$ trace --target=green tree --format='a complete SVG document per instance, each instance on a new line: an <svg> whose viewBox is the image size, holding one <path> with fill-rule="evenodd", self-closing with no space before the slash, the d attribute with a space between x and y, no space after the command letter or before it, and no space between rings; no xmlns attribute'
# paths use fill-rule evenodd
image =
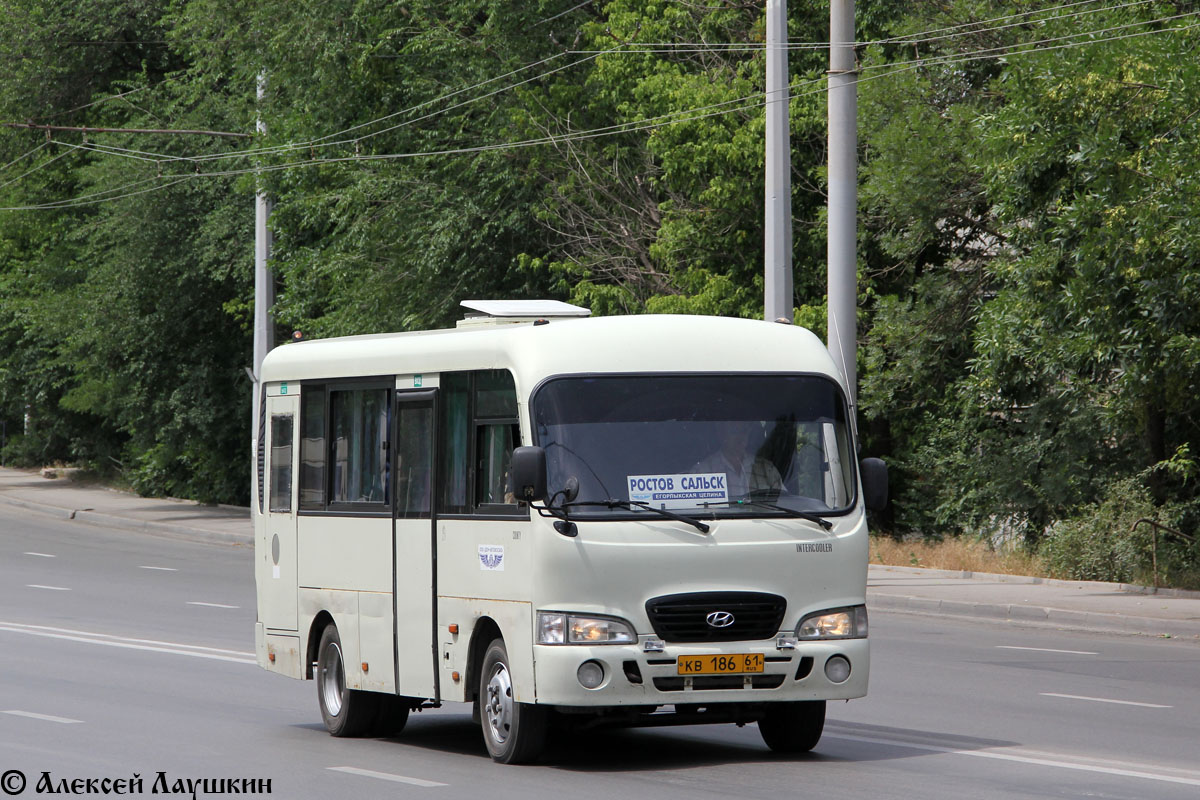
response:
<svg viewBox="0 0 1200 800"><path fill-rule="evenodd" d="M990 46L978 28L959 28L979 40L974 50L946 39L925 43L926 66L880 80L869 96L868 195L884 261L873 278L881 299L874 307L863 406L876 425L887 424L904 485L901 521L927 531L1013 528L1036 540L1050 523L1100 499L1123 479L1144 474L1159 502L1195 500L1195 484L1160 466L1195 448L1198 372L1195 209L1198 187L1186 165L1195 157L1194 66L1179 55L1195 45L1195 32L1161 20L1179 11L1172 3L1119 9L1063 10L1010 24L990 23L987 37L1036 43L1002 60L937 62L938 56L956 48L968 56ZM932 29L947 18L920 14L913 29ZM909 131L912 146L906 151L895 144ZM886 82L901 89L898 98L885 95ZM1081 29L1111 33L1073 38ZM918 190L899 191L902 180Z"/></svg>

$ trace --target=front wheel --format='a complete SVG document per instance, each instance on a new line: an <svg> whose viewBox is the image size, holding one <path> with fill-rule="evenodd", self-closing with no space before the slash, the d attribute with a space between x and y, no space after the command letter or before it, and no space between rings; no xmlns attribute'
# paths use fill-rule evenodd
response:
<svg viewBox="0 0 1200 800"><path fill-rule="evenodd" d="M490 644L485 653L481 670L479 691L480 717L484 740L490 755L496 762L508 764L526 763L535 759L543 749L546 737L546 709L533 704L519 703L514 700L513 685L506 648L502 639L497 638Z"/></svg>
<svg viewBox="0 0 1200 800"><path fill-rule="evenodd" d="M316 675L318 697L324 723L330 733L336 737L349 737L362 735L370 729L379 717L379 696L372 693L352 690L346 687L344 661L339 634L335 625L331 623L323 630L318 649Z"/></svg>
<svg viewBox="0 0 1200 800"><path fill-rule="evenodd" d="M815 747L822 735L826 712L826 702L822 700L772 704L758 724L763 740L772 751L783 753L801 753L810 751Z"/></svg>

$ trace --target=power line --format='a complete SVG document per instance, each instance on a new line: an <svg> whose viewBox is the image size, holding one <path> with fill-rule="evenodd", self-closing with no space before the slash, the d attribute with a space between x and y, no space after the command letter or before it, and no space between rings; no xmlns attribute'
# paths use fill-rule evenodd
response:
<svg viewBox="0 0 1200 800"><path fill-rule="evenodd" d="M28 157L36 153L47 146L48 146L49 142L45 142L43 143L6 164L0 167L0 171L3 171L16 164Z"/></svg>
<svg viewBox="0 0 1200 800"><path fill-rule="evenodd" d="M1081 0L1076 2L1027 11L1011 15L881 39L857 41L853 43L856 47L886 44L912 44L943 40L965 35L994 32L1034 22L1048 22L1153 3L1157 0L1140 0L1063 15L1055 15L1034 19L1025 19L1025 22L966 31L960 29L1017 19L1094 4L1103 0ZM696 48L684 52L717 51L757 51L766 49L765 43L740 42L632 42L625 45L630 53L655 52L673 52L673 48L685 47ZM828 50L828 41L788 41L788 50ZM595 53L608 51L584 50L571 50L572 53ZM948 31L962 31L942 36L933 36ZM661 48L657 49L640 49L636 48Z"/></svg>
<svg viewBox="0 0 1200 800"><path fill-rule="evenodd" d="M673 112L642 120L617 124L589 130L489 145L403 153L360 155L331 158L316 158L289 163L211 172L198 172L193 175L171 176L178 179L156 187L111 197L102 196L169 177L164 176L131 183L103 192L51 203L10 208L0 210L31 210L90 205L162 189L193 178L227 177L262 172L280 171L312 166L471 154L571 142L654 129L746 110L764 105L766 100L762 93L751 95L695 109ZM1191 25L1130 33L1098 39L1067 42L1045 47L1036 45L1127 29L1135 25L1118 26L1011 46L1024 48L998 52L1006 48L990 48L931 59L920 59L877 66L882 71L875 75L857 78L856 83L863 83L932 65L942 65L1039 53L1135 38L1162 33L1173 33L1200 28L1200 22ZM1196 16L1200 11L1139 23L1160 22ZM792 84L791 88L801 88L823 82L822 78ZM824 92L822 87L792 96L800 97Z"/></svg>
<svg viewBox="0 0 1200 800"><path fill-rule="evenodd" d="M112 100L119 99L135 94L162 83L164 81L160 81L152 85L139 87L125 92L107 96L73 108L37 117L31 119L49 119L70 114L82 110L93 107Z"/></svg>
<svg viewBox="0 0 1200 800"><path fill-rule="evenodd" d="M862 71L881 69L892 72L894 67L914 64L920 66L931 66L946 62L953 63L960 61L978 60L989 57L999 57L1029 52L1043 52L1063 48L1059 47L1041 47L1044 45L1159 23L1176 21L1200 15L1200 11L1193 11L1169 17L1147 20L1099 29L1091 30L1029 42L1022 42L978 50L960 54L951 54L913 59L909 61L888 63L864 67ZM1145 31L1124 36L1090 40L1076 43L1080 45L1094 43L1113 41L1161 32L1186 30L1197 26L1187 26L1179 28L1170 28L1159 31Z"/></svg>
<svg viewBox="0 0 1200 800"><path fill-rule="evenodd" d="M6 187L46 167L71 153L67 151L29 170L21 175L0 184L0 188Z"/></svg>
<svg viewBox="0 0 1200 800"><path fill-rule="evenodd" d="M21 129L66 132L98 133L172 134L177 135L199 135L216 137L239 138L253 138L253 134L219 131L187 129L152 129L75 126L62 126L27 123L0 122L0 126Z"/></svg>
<svg viewBox="0 0 1200 800"><path fill-rule="evenodd" d="M913 34L870 42L864 44L899 44L908 45L944 41L952 38L1001 31L1034 23L1057 22L1097 13L1114 11L1132 7L1147 5L1158 0L1136 0L1113 6L1107 6L1079 11L1069 14L1054 15L1035 19L1025 19L1021 21L992 27L969 30L957 30L971 25L983 25L991 22L1002 21L1044 13L1049 10L1064 10L1078 5L1094 3L1098 0L1085 0L1085 3L1074 3L1054 9L1033 10L1022 14L974 23L968 23L945 30L956 30L958 31L941 36L931 36L927 34L942 32L936 31Z"/></svg>
<svg viewBox="0 0 1200 800"><path fill-rule="evenodd" d="M592 3L594 0L585 0L564 11L541 20L530 26L531 29L565 16L570 13Z"/></svg>
<svg viewBox="0 0 1200 800"><path fill-rule="evenodd" d="M361 141L430 119L530 82L541 79L607 54L659 52L686 53L712 49L724 52L754 51L762 49L763 45L738 43L624 43L605 50L591 51L565 51L509 72L384 116L308 141L248 149L230 153L178 156L137 151L129 152L167 162L179 160L194 161L212 161L284 154L297 151L349 144L358 145ZM536 76L384 129L350 139L329 140L449 99L548 63L569 54L588 55L583 59L540 73ZM923 36L940 31L955 30L972 25L980 25L1093 4L1099 0L1077 2L936 30L908 36ZM1076 13L1082 14L1146 4L1153 0L1137 0L1133 2ZM790 49L827 48L829 43L791 43ZM668 50L645 50L646 45L671 45ZM1012 26L1001 26L1001 28L979 29L969 32L980 33ZM895 37L877 42L900 42L904 37ZM936 38L924 38L909 43L934 41ZM1039 21L1048 21L1067 17L1049 17ZM693 45L695 49L681 50L680 47Z"/></svg>

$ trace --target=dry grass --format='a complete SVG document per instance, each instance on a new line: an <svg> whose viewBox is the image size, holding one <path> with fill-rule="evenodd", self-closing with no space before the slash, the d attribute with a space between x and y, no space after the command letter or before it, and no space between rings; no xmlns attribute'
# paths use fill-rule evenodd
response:
<svg viewBox="0 0 1200 800"><path fill-rule="evenodd" d="M952 538L940 542L900 541L885 537L872 537L870 548L870 561L874 564L972 572L1048 577L1047 571L1041 560L1019 549L996 551L980 541Z"/></svg>

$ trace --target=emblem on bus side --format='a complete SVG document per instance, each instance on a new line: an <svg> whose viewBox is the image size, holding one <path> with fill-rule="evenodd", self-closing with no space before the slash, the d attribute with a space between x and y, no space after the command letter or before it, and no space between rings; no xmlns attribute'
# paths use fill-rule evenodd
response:
<svg viewBox="0 0 1200 800"><path fill-rule="evenodd" d="M735 621L734 617L731 613L724 611L715 611L710 613L706 617L706 621L709 626L715 628L725 628L731 626Z"/></svg>
<svg viewBox="0 0 1200 800"><path fill-rule="evenodd" d="M500 545L478 545L478 555L481 570L492 571L504 571L504 547Z"/></svg>

